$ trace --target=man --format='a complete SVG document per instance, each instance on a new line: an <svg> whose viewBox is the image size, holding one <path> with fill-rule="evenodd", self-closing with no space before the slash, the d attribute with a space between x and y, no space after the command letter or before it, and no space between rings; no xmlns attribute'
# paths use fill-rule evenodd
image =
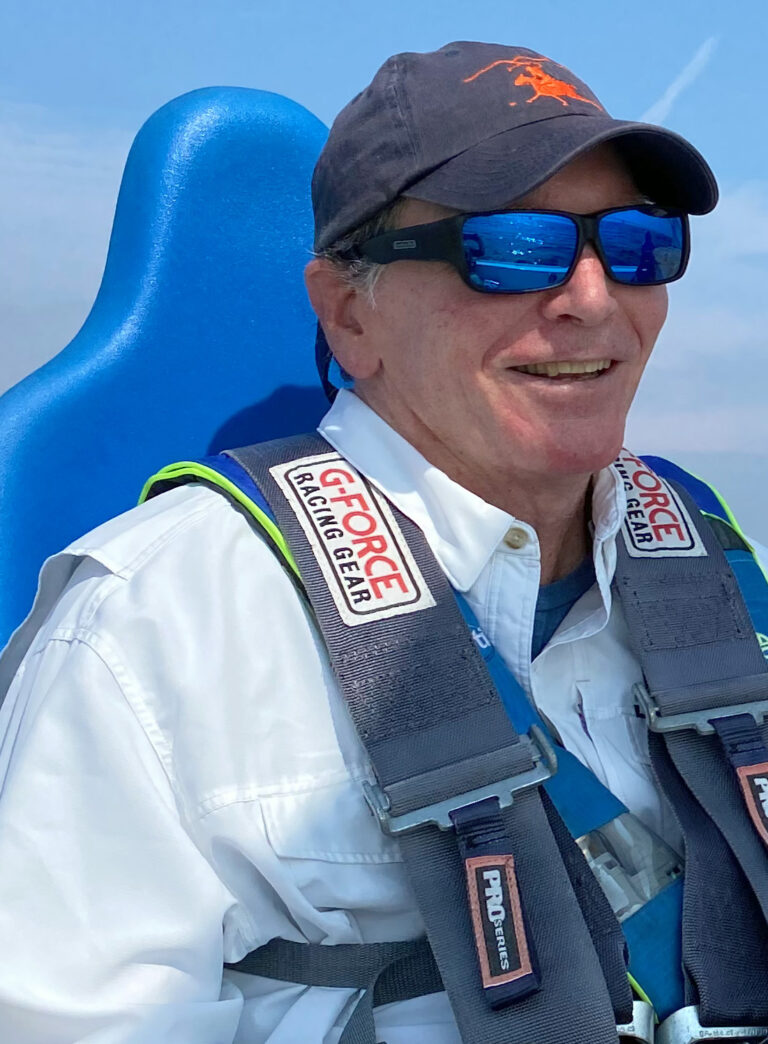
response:
<svg viewBox="0 0 768 1044"><path fill-rule="evenodd" d="M396 55L339 117L317 167L314 188L317 256L306 269L307 289L345 384L319 429L322 435L421 529L437 561L554 732L641 821L680 850L680 829L651 777L644 720L637 716L631 688L644 677L610 586L627 495L612 462L621 448L627 411L666 314L666 283L681 274L687 257L683 212L704 213L716 204L715 179L695 149L671 132L612 120L589 89L559 64L523 48L460 42L428 55ZM0 907L0 1039L22 1044L85 1041L126 1044L337 1041L358 997L351 989L313 987L223 968L274 939L333 945L416 940L425 930L394 839L380 831L362 796L371 765L340 696L314 617L268 546L227 500L202 485L174 489L88 535L68 549L81 563L37 635L10 686L2 717L0 838L5 900ZM440 991L394 1002L376 1011L377 1040L445 1044L461 1040L447 996ZM466 231L468 250L423 245L434 222L487 211L502 215L497 236L486 222ZM510 225L508 213L533 212L528 226ZM649 262L648 237L658 237L655 268ZM324 376L331 362L319 338Z"/></svg>

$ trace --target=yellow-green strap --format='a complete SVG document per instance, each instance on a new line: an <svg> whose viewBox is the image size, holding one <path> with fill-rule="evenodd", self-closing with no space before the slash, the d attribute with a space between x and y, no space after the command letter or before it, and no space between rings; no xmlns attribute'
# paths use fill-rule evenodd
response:
<svg viewBox="0 0 768 1044"><path fill-rule="evenodd" d="M199 479L218 487L243 507L254 520L265 532L297 579L301 580L299 569L282 533L271 518L235 484L215 469L199 462L191 461L182 461L168 465L149 478L143 487L139 500L140 504L147 500L156 484L161 483L180 484L191 479Z"/></svg>
<svg viewBox="0 0 768 1044"><path fill-rule="evenodd" d="M628 972L627 974L631 987L638 999L643 1001L650 1005L653 1009L653 1003L648 995L633 976ZM654 1017L655 1023L659 1021L654 1009Z"/></svg>

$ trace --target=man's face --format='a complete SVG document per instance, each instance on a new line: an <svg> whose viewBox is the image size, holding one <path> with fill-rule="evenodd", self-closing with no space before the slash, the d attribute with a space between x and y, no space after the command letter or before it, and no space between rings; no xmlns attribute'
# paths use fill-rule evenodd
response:
<svg viewBox="0 0 768 1044"><path fill-rule="evenodd" d="M609 464L621 446L628 409L667 312L666 287L628 287L609 281L592 247L587 245L570 280L564 286L522 295L489 295L471 290L451 266L437 262L399 262L386 266L375 288L375 305L366 318L367 373L357 378L356 391L432 462L465 484L473 471L483 478L478 485L515 478L587 474ZM519 208L549 209L585 213L639 202L638 188L610 148L601 147L575 161L515 205ZM523 368L552 363L588 363L608 360L610 368L591 376L551 376L530 374ZM433 221L452 213L439 206L408 199L399 218L400 227Z"/></svg>

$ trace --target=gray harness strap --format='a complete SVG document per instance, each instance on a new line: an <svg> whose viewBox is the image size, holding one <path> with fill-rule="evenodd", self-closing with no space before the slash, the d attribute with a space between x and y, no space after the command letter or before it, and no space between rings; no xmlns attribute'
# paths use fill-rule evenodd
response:
<svg viewBox="0 0 768 1044"><path fill-rule="evenodd" d="M312 986L359 989L363 992L343 1030L339 1044L371 1044L375 1039L373 1007L440 991L444 988L428 942L422 938L413 941L401 942L326 946L275 939L235 964L226 965L229 969L287 982L294 982Z"/></svg>
<svg viewBox="0 0 768 1044"><path fill-rule="evenodd" d="M417 611L390 613L384 626L369 620L345 620L355 609L343 601L343 589L328 560L333 523L312 520L309 510L320 510L322 491L312 484L313 508L300 500L320 463L349 466L318 436L301 436L230 453L252 476L269 503L295 557L354 724L367 749L377 781L367 795L385 830L395 834L462 1037L469 1044L615 1044L617 1022L627 1023L633 1015L620 929L573 841L562 828L554 833L549 821L558 814L544 803L536 783L547 777L547 758L529 738L516 734L462 618L450 588L417 527L389 505L358 475L366 496L404 536L426 596ZM493 923L469 908L467 883L485 860L494 865L487 879L501 881L505 869L505 930L503 959L528 984L540 985L496 1007L488 1000L495 975L479 972L477 930ZM367 1036L341 1038L372 1043L368 1014L356 1016L355 1030L365 1024ZM484 953L490 962L497 939L491 938ZM517 909L510 881L517 885L522 909ZM293 506L285 487L295 480ZM474 900L486 903L478 888ZM373 1005L368 988L364 1005Z"/></svg>
<svg viewBox="0 0 768 1044"><path fill-rule="evenodd" d="M649 746L654 770L684 832L686 852L683 923L683 953L687 1003L699 1005L701 1022L717 1026L767 1024L768 1012L768 852L746 810L735 770L724 751L736 725L735 752L743 735L757 750L768 742L768 727L755 724L768 709L768 672L744 601L717 539L685 490L675 483L670 483L688 510L706 554L639 558L630 538L617 540L618 560L614 584L623 605L631 637L647 683L636 695L651 729Z"/></svg>

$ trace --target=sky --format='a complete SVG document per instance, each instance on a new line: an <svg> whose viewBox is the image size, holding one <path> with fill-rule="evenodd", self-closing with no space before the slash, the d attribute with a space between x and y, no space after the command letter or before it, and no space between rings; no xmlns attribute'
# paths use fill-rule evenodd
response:
<svg viewBox="0 0 768 1044"><path fill-rule="evenodd" d="M666 455L715 483L751 536L768 544L768 414L762 365L768 333L768 99L763 72L768 36L768 5L764 1L648 0L641 4L607 0L483 0L392 0L376 5L347 0L208 0L67 0L2 0L0 18L0 393L62 349L82 325L98 290L123 166L133 137L148 116L172 97L202 86L235 85L280 92L303 104L328 124L389 54L407 50L430 50L456 39L479 39L533 48L574 69L614 116L662 123L688 138L710 161L721 187L721 203L711 216L693 219L693 250L688 274L670 289L670 313L629 419L627 444L636 452Z"/></svg>

